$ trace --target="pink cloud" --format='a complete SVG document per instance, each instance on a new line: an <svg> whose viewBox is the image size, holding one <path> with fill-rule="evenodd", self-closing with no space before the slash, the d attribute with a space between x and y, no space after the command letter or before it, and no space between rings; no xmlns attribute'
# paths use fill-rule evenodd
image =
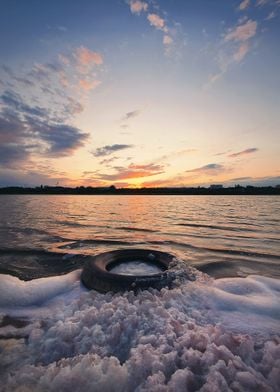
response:
<svg viewBox="0 0 280 392"><path fill-rule="evenodd" d="M250 0L244 0L240 3L239 8L239 10L243 11L244 10L248 8L250 4Z"/></svg>
<svg viewBox="0 0 280 392"><path fill-rule="evenodd" d="M171 38L169 35L164 35L163 40L163 44L166 45L171 45L173 42L172 36Z"/></svg>
<svg viewBox="0 0 280 392"><path fill-rule="evenodd" d="M89 81L85 79L81 79L80 81L79 79L79 87L84 90L87 91L89 91L97 87L101 82L97 80Z"/></svg>
<svg viewBox="0 0 280 392"><path fill-rule="evenodd" d="M258 23L254 20L250 20L244 21L244 18L242 23L229 30L223 39L223 44L226 49L221 51L219 57L219 66L220 70L215 74L210 75L208 82L208 85L211 85L224 75L230 67L233 64L241 62L245 57L250 50L251 46L251 39L256 35Z"/></svg>
<svg viewBox="0 0 280 392"><path fill-rule="evenodd" d="M250 47L248 42L243 42L245 43L242 43L233 55L233 57L234 61L239 62L245 57L248 52Z"/></svg>
<svg viewBox="0 0 280 392"><path fill-rule="evenodd" d="M83 66L87 66L100 65L103 63L103 59L101 55L97 52L92 51L89 49L85 47L81 46L81 47L77 49L75 53L78 63Z"/></svg>
<svg viewBox="0 0 280 392"><path fill-rule="evenodd" d="M234 41L239 42L246 41L255 36L257 29L257 22L252 20L248 20L243 24L238 26L227 33L224 39L226 41Z"/></svg>
<svg viewBox="0 0 280 392"><path fill-rule="evenodd" d="M156 27L158 29L164 29L165 25L165 21L159 15L152 13L153 14L148 14L147 18L152 26Z"/></svg>
<svg viewBox="0 0 280 392"><path fill-rule="evenodd" d="M59 79L60 85L63 87L61 88L70 90L71 88L76 87L82 95L85 98L85 93L90 91L97 87L101 82L97 79L96 72L96 68L103 64L103 58L101 54L97 52L91 50L84 46L80 46L74 50L71 54L58 54L59 64L59 72L57 72ZM44 72L44 69L40 68L39 71L40 73ZM36 70L37 74L38 72L37 68Z"/></svg>
<svg viewBox="0 0 280 392"><path fill-rule="evenodd" d="M163 32L162 42L164 46L164 51L167 56L170 56L174 50L173 44L174 42L174 38L176 34L177 30L177 26L172 28L172 29L166 24L166 20L159 15L159 6L153 4L155 9L156 7L158 13L152 12L153 13L148 13L149 4L147 2L139 0L127 0L127 2L130 7L131 12L134 14L146 13L146 17L151 26ZM170 31L172 33L170 36Z"/></svg>
<svg viewBox="0 0 280 392"><path fill-rule="evenodd" d="M131 12L135 14L139 14L143 11L147 11L148 7L148 4L142 1L138 0L135 0L130 2L130 8Z"/></svg>

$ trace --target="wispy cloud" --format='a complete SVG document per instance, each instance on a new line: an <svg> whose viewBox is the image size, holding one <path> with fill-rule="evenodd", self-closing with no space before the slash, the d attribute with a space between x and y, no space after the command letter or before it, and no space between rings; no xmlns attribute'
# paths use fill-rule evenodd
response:
<svg viewBox="0 0 280 392"><path fill-rule="evenodd" d="M256 2L256 6L261 7L270 2L272 0L257 0Z"/></svg>
<svg viewBox="0 0 280 392"><path fill-rule="evenodd" d="M97 70L100 68L104 61L101 53L94 51L86 47L82 46L75 49L72 53L67 55L63 54L60 54L59 57L60 62L64 67L67 71L61 72L60 79L62 84L76 84L76 86L83 94L92 90L96 88L101 82L97 76Z"/></svg>
<svg viewBox="0 0 280 392"><path fill-rule="evenodd" d="M250 154L254 153L258 151L258 148L249 148L244 150L243 150L239 152L228 155L229 157L233 158L241 156Z"/></svg>
<svg viewBox="0 0 280 392"><path fill-rule="evenodd" d="M249 7L250 5L250 0L243 0L240 4L238 8L239 8L239 10L243 11Z"/></svg>
<svg viewBox="0 0 280 392"><path fill-rule="evenodd" d="M151 10L148 3L142 1L136 0L131 0L129 3L131 12L134 14L138 14L145 13L147 19L151 26L158 30L162 31L164 35L163 34L162 42L165 49L165 54L169 56L171 54L172 50L171 50L174 44L174 38L176 34L176 27L174 26L170 28L165 19L160 15L160 11L158 5L155 10Z"/></svg>
<svg viewBox="0 0 280 392"><path fill-rule="evenodd" d="M131 119L139 115L142 112L139 110L136 110L128 112L123 116L122 121L126 121Z"/></svg>
<svg viewBox="0 0 280 392"><path fill-rule="evenodd" d="M34 87L35 83L26 76L19 76L15 74L11 68L5 65L1 65L0 68L4 71L11 81L15 81L25 86L26 87Z"/></svg>
<svg viewBox="0 0 280 392"><path fill-rule="evenodd" d="M143 170L153 172L157 172L162 170L164 166L156 163L150 163L148 164L141 164L143 165L135 164L130 164L129 167L130 169L137 170Z"/></svg>
<svg viewBox="0 0 280 392"><path fill-rule="evenodd" d="M103 58L101 54L97 52L95 52L83 46L82 46L75 50L75 52L76 58L79 65L84 66L100 65L103 64Z"/></svg>
<svg viewBox="0 0 280 392"><path fill-rule="evenodd" d="M217 57L217 62L219 70L215 73L211 74L206 85L208 87L218 80L224 75L235 65L237 65L245 59L255 46L254 43L257 36L265 31L262 25L263 25L264 21L269 21L277 16L277 9L280 5L280 0L258 0L254 1L250 0L244 0L239 3L238 11L244 12L248 10L249 7L261 8L270 11L266 18L256 20L250 19L245 15L239 18L236 24L224 33L220 42Z"/></svg>
<svg viewBox="0 0 280 392"><path fill-rule="evenodd" d="M164 35L163 40L163 44L169 46L167 45L171 45L173 42L174 41L172 37L168 35Z"/></svg>
<svg viewBox="0 0 280 392"><path fill-rule="evenodd" d="M247 54L249 51L250 47L248 42L247 41L243 43L239 45L239 46L233 54L232 60L237 63L241 62Z"/></svg>
<svg viewBox="0 0 280 392"><path fill-rule="evenodd" d="M241 62L249 52L252 46L252 39L256 36L257 32L258 25L257 21L253 20L248 20L243 18L239 20L237 25L227 30L223 37L221 44L221 48L219 52L218 59L219 72L211 75L209 79L209 84L212 84L222 77L228 70L232 66Z"/></svg>
<svg viewBox="0 0 280 392"><path fill-rule="evenodd" d="M275 18L277 15L276 11L274 10L275 11L271 11L265 19L266 20L268 21ZM280 6L280 1L279 4Z"/></svg>
<svg viewBox="0 0 280 392"><path fill-rule="evenodd" d="M115 173L110 174L104 173L99 173L97 176L98 179L105 181L118 181L129 180L148 177L153 176L164 173L164 169L163 165L160 165L152 163L151 164L141 165L130 164L128 167L115 167Z"/></svg>
<svg viewBox="0 0 280 392"><path fill-rule="evenodd" d="M147 11L148 7L148 4L145 2L138 0L133 0L129 2L131 12L134 14L139 14L143 11Z"/></svg>
<svg viewBox="0 0 280 392"><path fill-rule="evenodd" d="M100 161L100 164L103 165L107 166L111 166L112 162L113 162L119 158L114 156L113 157L102 159L104 160Z"/></svg>
<svg viewBox="0 0 280 392"><path fill-rule="evenodd" d="M257 22L253 20L248 20L242 24L237 26L234 28L229 30L225 36L223 41L230 41L241 42L248 41L248 40L256 35L257 27Z"/></svg>
<svg viewBox="0 0 280 392"><path fill-rule="evenodd" d="M273 6L280 6L280 1L278 0L257 0L256 2L256 6L259 7L263 7L268 5Z"/></svg>
<svg viewBox="0 0 280 392"><path fill-rule="evenodd" d="M24 103L20 96L20 95L13 91L7 90L1 96L2 101L6 107L11 108L9 109L15 110L24 114L24 115L28 114L29 115L40 116L40 117L48 115L47 114L47 110L37 105L33 106L27 105L29 104Z"/></svg>
<svg viewBox="0 0 280 392"><path fill-rule="evenodd" d="M35 81L36 85L41 84L45 84L45 87L50 87L58 82L61 88L73 91L76 89L76 93L80 91L82 94L95 88L101 83L97 76L97 72L103 63L103 57L101 54L83 46L81 46L67 53L60 53L55 61L43 64L35 63L31 71L26 75L30 78L26 81L26 78L22 78L22 83L27 83L29 82L34 83L32 79Z"/></svg>
<svg viewBox="0 0 280 392"><path fill-rule="evenodd" d="M3 80L3 84L6 89L12 89L15 91L22 91L25 86L24 97L24 105L28 105L28 101L36 102L36 105L31 104L33 110L37 107L47 107L49 112L53 112L57 120L64 121L68 110L67 117L72 117L83 110L83 103L90 92L98 86L101 82L98 77L100 68L103 63L103 56L99 53L83 46L62 54L60 54L55 58L43 64L39 63L34 63L31 69L23 69L15 73L11 68L4 65L0 68L5 74ZM71 105L72 113L69 110Z"/></svg>
<svg viewBox="0 0 280 392"><path fill-rule="evenodd" d="M102 157L110 155L116 152L134 147L133 145L127 144L115 144L111 145L108 145L98 148L91 153L96 157Z"/></svg>
<svg viewBox="0 0 280 392"><path fill-rule="evenodd" d="M220 156L228 154L231 150L226 150L228 151L222 151L215 154L213 155L217 156Z"/></svg>
<svg viewBox="0 0 280 392"><path fill-rule="evenodd" d="M200 167L189 170L186 170L186 173L197 173L207 175L217 175L225 171L226 170L224 166L221 164L213 163L211 163Z"/></svg>
<svg viewBox="0 0 280 392"><path fill-rule="evenodd" d="M80 79L79 82L79 87L84 90L87 91L89 91L95 89L101 82L98 80L94 80Z"/></svg>
<svg viewBox="0 0 280 392"><path fill-rule="evenodd" d="M173 160L177 158L183 157L190 154L197 152L197 149L191 148L187 148L189 149L184 149L176 150L166 154L162 155L156 160L157 162L168 161Z"/></svg>
<svg viewBox="0 0 280 392"><path fill-rule="evenodd" d="M158 29L163 30L164 30L165 26L165 20L158 15L154 13L149 13L151 14L148 14L147 18L151 25Z"/></svg>

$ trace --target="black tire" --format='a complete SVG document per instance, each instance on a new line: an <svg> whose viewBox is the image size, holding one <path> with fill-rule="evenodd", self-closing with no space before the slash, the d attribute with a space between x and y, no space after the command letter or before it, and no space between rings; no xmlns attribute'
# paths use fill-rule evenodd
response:
<svg viewBox="0 0 280 392"><path fill-rule="evenodd" d="M168 272L169 265L174 258L172 255L160 251L139 249L126 249L124 250L118 250L104 253L91 257L84 266L81 277L82 283L89 289L94 289L102 293L111 291L116 292L131 290L136 291L140 289L146 289L150 287L160 289L167 286L170 287L171 284L175 277L174 273ZM136 276L130 275L122 275L109 272L116 264L123 263L134 259L139 259L145 262L154 263L162 269L162 272L157 274Z"/></svg>

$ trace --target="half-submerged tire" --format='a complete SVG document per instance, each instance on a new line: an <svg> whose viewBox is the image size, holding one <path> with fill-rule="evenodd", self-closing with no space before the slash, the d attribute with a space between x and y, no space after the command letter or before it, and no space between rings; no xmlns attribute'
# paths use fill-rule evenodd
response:
<svg viewBox="0 0 280 392"><path fill-rule="evenodd" d="M150 287L158 289L165 287L170 287L172 282L175 278L175 274L172 272L168 272L169 265L174 260L174 256L167 253L153 250L135 249L127 249L123 250L119 250L103 253L92 257L85 263L81 277L82 283L89 289L93 289L103 293L111 291L115 292L119 292L131 290L136 291L140 289L146 289ZM155 264L162 272L149 275L130 275L118 274L110 272L111 269L120 264L133 261L134 260L140 260L145 263L145 262Z"/></svg>

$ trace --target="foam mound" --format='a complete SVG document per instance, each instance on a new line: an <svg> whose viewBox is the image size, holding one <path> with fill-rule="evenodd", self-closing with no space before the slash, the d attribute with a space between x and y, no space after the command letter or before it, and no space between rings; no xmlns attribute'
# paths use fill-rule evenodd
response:
<svg viewBox="0 0 280 392"><path fill-rule="evenodd" d="M136 294L129 292L120 294L88 292L79 283L80 270L66 275L58 278L45 278L23 283L16 278L4 275L0 276L1 317L0 322L0 359L1 391L154 391L276 391L280 383L280 340L279 333L280 305L278 300L280 287L279 280L254 276L239 278L213 280L196 271L196 281L180 280L172 290L164 289L160 291L149 289ZM10 319L25 319L25 324L3 322L8 313Z"/></svg>
<svg viewBox="0 0 280 392"><path fill-rule="evenodd" d="M142 276L143 275L150 275L157 274L162 272L162 269L152 263L143 262L140 260L136 260L134 261L130 261L125 263L121 263L115 266L111 269L110 270L111 273L123 275L134 275L132 276L138 275Z"/></svg>

